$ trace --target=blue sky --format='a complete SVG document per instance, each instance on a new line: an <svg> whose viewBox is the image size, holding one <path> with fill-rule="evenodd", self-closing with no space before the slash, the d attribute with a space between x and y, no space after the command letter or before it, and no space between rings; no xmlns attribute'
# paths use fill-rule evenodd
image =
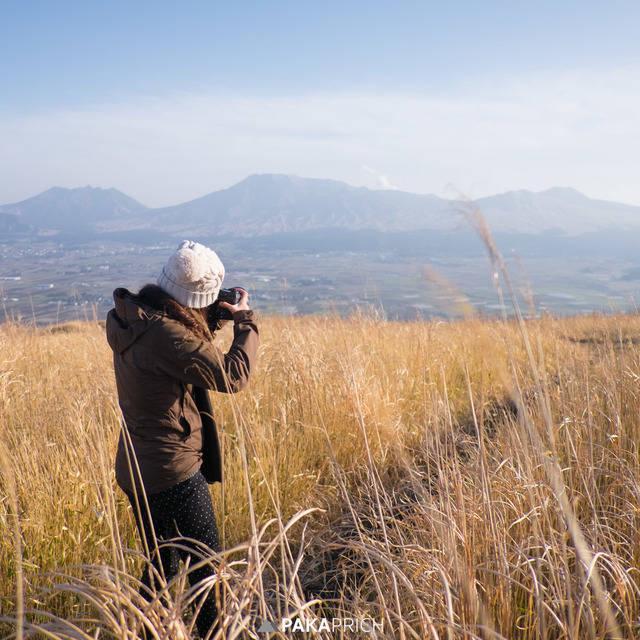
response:
<svg viewBox="0 0 640 640"><path fill-rule="evenodd" d="M342 179L353 183L443 194L451 188L475 195L516 188L542 189L557 184L573 186L595 196L640 202L635 153L639 139L640 3L636 2L213 2L3 2L0 23L0 133L8 151L0 163L0 202L20 199L54 184L115 186L152 205L168 204L226 186L249 173L273 171Z"/></svg>

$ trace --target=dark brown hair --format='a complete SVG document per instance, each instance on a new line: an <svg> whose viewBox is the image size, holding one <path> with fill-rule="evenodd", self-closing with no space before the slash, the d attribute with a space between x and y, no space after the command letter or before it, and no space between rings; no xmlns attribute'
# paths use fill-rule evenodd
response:
<svg viewBox="0 0 640 640"><path fill-rule="evenodd" d="M207 321L207 308L197 309L183 306L160 287L154 284L147 284L141 288L136 297L138 301L163 313L182 324L198 337L204 340L211 340L213 336Z"/></svg>

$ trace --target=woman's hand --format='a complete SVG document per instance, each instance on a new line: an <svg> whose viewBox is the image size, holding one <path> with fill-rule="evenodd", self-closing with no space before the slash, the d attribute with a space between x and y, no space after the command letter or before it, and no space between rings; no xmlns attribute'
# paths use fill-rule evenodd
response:
<svg viewBox="0 0 640 640"><path fill-rule="evenodd" d="M241 292L241 296L239 301L237 304L233 305L227 302L220 302L219 305L220 307L228 309L232 315L237 311L244 310L249 310L250 308L249 303L248 305L249 294L246 290L241 287L234 287Z"/></svg>

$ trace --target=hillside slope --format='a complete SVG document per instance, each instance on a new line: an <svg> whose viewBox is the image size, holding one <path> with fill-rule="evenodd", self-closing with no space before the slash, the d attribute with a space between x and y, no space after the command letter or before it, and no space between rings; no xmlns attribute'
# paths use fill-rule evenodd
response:
<svg viewBox="0 0 640 640"><path fill-rule="evenodd" d="M526 337L536 347L534 369L517 324L474 320L455 323L388 323L369 317L258 318L262 338L258 366L247 389L237 395L212 394L225 460L225 490L212 486L226 567L221 594L227 631L241 638L263 621L306 606L319 616L368 617L384 625L380 638L419 638L478 637L478 629L495 638L637 638L640 601L638 514L640 421L640 317L632 315L615 317L547 318L526 323ZM112 372L112 356L99 323L80 323L37 330L27 326L1 325L0 428L0 568L0 632L11 638L15 620L15 574L24 571L27 632L46 622L48 639L69 638L70 624L77 624L87 637L134 637L145 620L162 640L179 639L179 612L186 608L188 581L178 578L172 614L141 612L136 580L141 567L131 550L141 550L127 500L113 479L113 457L121 428ZM221 347L230 344L230 326L217 338ZM324 640L329 636L310 631L308 638ZM52 589L55 597L42 597L42 589Z"/></svg>

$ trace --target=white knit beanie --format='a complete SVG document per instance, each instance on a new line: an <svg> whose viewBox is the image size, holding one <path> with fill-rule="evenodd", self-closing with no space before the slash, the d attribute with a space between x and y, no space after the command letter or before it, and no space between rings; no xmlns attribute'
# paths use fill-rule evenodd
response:
<svg viewBox="0 0 640 640"><path fill-rule="evenodd" d="M184 306L194 308L202 308L211 304L217 299L225 274L225 269L218 255L212 250L201 244L185 240L178 247L174 254L170 256L157 281L158 285Z"/></svg>

